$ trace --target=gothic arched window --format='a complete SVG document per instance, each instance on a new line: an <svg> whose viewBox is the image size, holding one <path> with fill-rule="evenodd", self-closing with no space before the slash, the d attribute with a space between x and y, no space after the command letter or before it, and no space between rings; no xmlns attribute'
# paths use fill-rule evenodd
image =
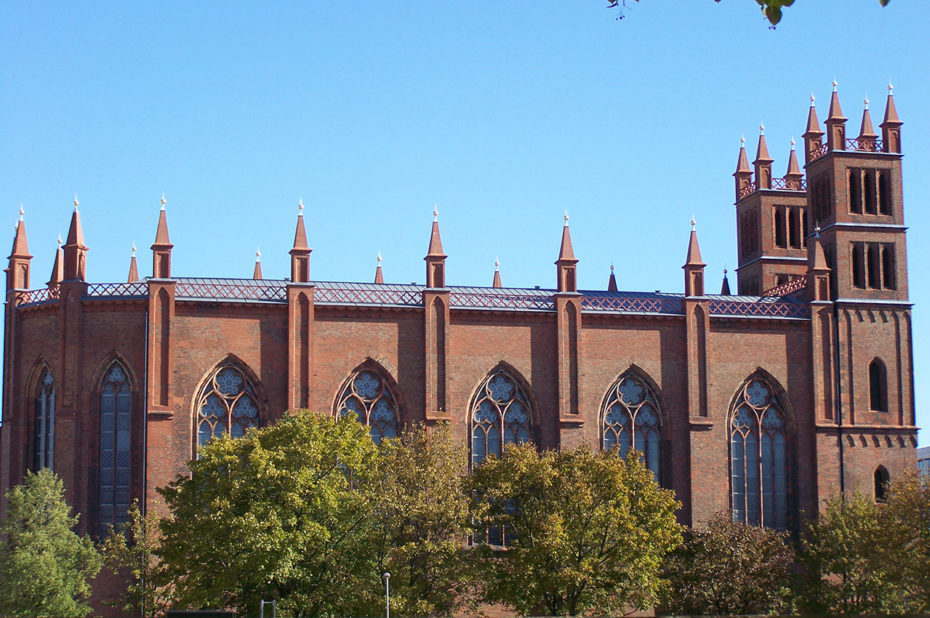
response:
<svg viewBox="0 0 930 618"><path fill-rule="evenodd" d="M517 380L504 367L493 371L479 386L470 409L471 425L472 465L479 465L489 455L501 456L503 444L527 442L531 440L531 429L532 407L526 392Z"/></svg>
<svg viewBox="0 0 930 618"><path fill-rule="evenodd" d="M655 395L646 383L632 372L628 372L617 381L609 390L602 412L603 449L607 450L618 446L620 456L625 458L631 448L642 453L647 466L658 479L660 471L660 428L659 409Z"/></svg>
<svg viewBox="0 0 930 618"><path fill-rule="evenodd" d="M874 472L874 496L875 502L882 503L887 501L888 486L890 482L890 475L884 466L878 466Z"/></svg>
<svg viewBox="0 0 930 618"><path fill-rule="evenodd" d="M227 432L234 438L242 437L246 430L260 424L260 419L257 392L255 386L245 372L232 362L226 362L219 366L207 379L198 398L198 445L205 445L212 437L218 437Z"/></svg>
<svg viewBox="0 0 930 618"><path fill-rule="evenodd" d="M744 384L731 413L730 432L730 470L733 520L749 524L762 525L780 530L786 529L788 524L788 478L787 425L785 417L771 386L758 377L753 377Z"/></svg>
<svg viewBox="0 0 930 618"><path fill-rule="evenodd" d="M887 397L887 375L884 363L880 359L876 358L869 364L869 393L870 409L874 411L888 412Z"/></svg>
<svg viewBox="0 0 930 618"><path fill-rule="evenodd" d="M100 391L100 409L99 480L99 506L98 529L101 539L108 531L108 526L117 526L127 521L130 500L131 425L132 401L131 388L127 371L118 361L114 361L105 372Z"/></svg>
<svg viewBox="0 0 930 618"><path fill-rule="evenodd" d="M399 418L397 402L389 387L389 378L375 367L362 365L362 368L356 369L343 386L336 404L336 416L355 416L361 424L369 426L370 433L373 441L379 445L384 438L392 438L397 435Z"/></svg>
<svg viewBox="0 0 930 618"><path fill-rule="evenodd" d="M41 370L37 381L34 401L33 446L33 471L45 467L53 469L54 457L55 411L55 391L54 380L47 366Z"/></svg>

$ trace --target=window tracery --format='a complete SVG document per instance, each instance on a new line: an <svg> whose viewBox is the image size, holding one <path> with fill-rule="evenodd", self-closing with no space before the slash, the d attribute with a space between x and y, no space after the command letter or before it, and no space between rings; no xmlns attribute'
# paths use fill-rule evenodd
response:
<svg viewBox="0 0 930 618"><path fill-rule="evenodd" d="M102 539L108 532L108 526L117 526L127 521L130 500L131 432L131 389L127 372L118 361L114 361L105 372L100 392L100 436L98 465L99 493L99 505L98 532Z"/></svg>
<svg viewBox="0 0 930 618"><path fill-rule="evenodd" d="M627 373L609 390L602 413L603 450L608 450L617 446L621 457L625 458L631 448L641 452L648 468L659 478L660 468L660 426L659 407L655 395L645 382L632 373Z"/></svg>
<svg viewBox="0 0 930 618"><path fill-rule="evenodd" d="M788 529L788 485L787 428L784 414L771 387L758 377L753 377L744 385L731 414L730 431L730 462L732 505L732 516L734 521L770 527L780 530Z"/></svg>
<svg viewBox="0 0 930 618"><path fill-rule="evenodd" d="M532 409L529 398L514 377L501 368L494 371L479 387L471 407L472 465L481 464L488 455L501 456L503 444L527 442L531 440L531 417Z"/></svg>
<svg viewBox="0 0 930 618"><path fill-rule="evenodd" d="M354 372L347 381L337 402L336 411L337 416L355 416L361 424L368 426L373 441L379 445L384 438L393 438L397 435L399 415L397 403L389 388L387 379L372 368L368 367Z"/></svg>
<svg viewBox="0 0 930 618"><path fill-rule="evenodd" d="M216 369L207 380L198 399L198 445L204 445L214 437L218 437L227 432L234 438L242 437L246 430L260 424L259 406L255 386L247 375L238 367L228 362Z"/></svg>
<svg viewBox="0 0 930 618"><path fill-rule="evenodd" d="M34 400L33 449L33 471L45 467L53 469L54 459L55 403L55 387L53 378L47 366L41 370L37 382Z"/></svg>

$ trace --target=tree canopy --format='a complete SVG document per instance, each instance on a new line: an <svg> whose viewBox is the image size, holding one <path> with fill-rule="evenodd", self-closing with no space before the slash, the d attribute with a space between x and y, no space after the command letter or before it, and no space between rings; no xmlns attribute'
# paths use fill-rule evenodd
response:
<svg viewBox="0 0 930 618"><path fill-rule="evenodd" d="M593 608L603 611L628 607L645 608L654 604L661 584L660 569L666 554L681 541L681 527L676 523L675 512L679 505L671 491L660 488L653 475L634 451L624 460L615 450L593 453L587 448L539 453L533 444L509 445L501 458L491 457L473 470L472 487L478 534L488 528L501 528L510 540L506 551L498 551L487 545L479 546L486 600L508 604L522 614L543 610L551 615L576 615Z"/></svg>
<svg viewBox="0 0 930 618"><path fill-rule="evenodd" d="M73 530L79 518L70 514L71 509L65 500L63 483L49 468L43 468L36 472L28 472L22 485L15 486L7 493L8 507L7 515L0 528L0 615L23 616L84 616L92 610L85 602L91 591L88 580L96 575L101 565L101 559L89 538L78 536Z"/></svg>

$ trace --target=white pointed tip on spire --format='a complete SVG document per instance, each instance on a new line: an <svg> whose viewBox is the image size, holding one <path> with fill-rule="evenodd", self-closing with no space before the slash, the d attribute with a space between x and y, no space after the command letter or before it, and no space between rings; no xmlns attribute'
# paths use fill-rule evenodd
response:
<svg viewBox="0 0 930 618"><path fill-rule="evenodd" d="M814 107L816 98L813 92L812 91L810 98L811 107Z"/></svg>
<svg viewBox="0 0 930 618"><path fill-rule="evenodd" d="M160 202L161 206L161 210L165 210L166 201L165 196L163 191L161 197Z"/></svg>
<svg viewBox="0 0 930 618"><path fill-rule="evenodd" d="M78 213L78 209L79 203L76 193L75 195L73 204L74 206L74 211Z"/></svg>
<svg viewBox="0 0 930 618"><path fill-rule="evenodd" d="M434 222L438 222L438 207L436 203L434 201L434 205L433 212Z"/></svg>
<svg viewBox="0 0 930 618"><path fill-rule="evenodd" d="M836 92L838 83L836 79L834 77L834 79L832 82L832 86L833 92Z"/></svg>
<svg viewBox="0 0 930 618"><path fill-rule="evenodd" d="M19 211L19 220L22 221L23 221L24 211L23 204L21 203Z"/></svg>
<svg viewBox="0 0 930 618"><path fill-rule="evenodd" d="M745 140L746 142L744 135L741 135L740 140L740 144L742 149L745 145Z"/></svg>
<svg viewBox="0 0 930 618"><path fill-rule="evenodd" d="M569 216L567 212L567 210L565 210L563 218L564 222L564 227L568 227L569 225Z"/></svg>
<svg viewBox="0 0 930 618"><path fill-rule="evenodd" d="M892 83L890 79L889 82L887 89L888 89L889 96L893 96L893 88L894 88Z"/></svg>
<svg viewBox="0 0 930 618"><path fill-rule="evenodd" d="M817 225L814 230L815 232L815 237L819 239L820 235L821 229L819 225Z"/></svg>
<svg viewBox="0 0 930 618"><path fill-rule="evenodd" d="M260 248L257 247L255 255L256 257L256 261L257 263L260 262L261 254Z"/></svg>
<svg viewBox="0 0 930 618"><path fill-rule="evenodd" d="M760 122L759 131L760 131L760 135L764 135L765 127L763 122Z"/></svg>
<svg viewBox="0 0 930 618"><path fill-rule="evenodd" d="M137 248L134 242L133 241L131 248L131 257L136 257Z"/></svg>
<svg viewBox="0 0 930 618"><path fill-rule="evenodd" d="M867 110L869 109L869 99L867 93L864 100L864 109Z"/></svg>
<svg viewBox="0 0 930 618"><path fill-rule="evenodd" d="M790 141L791 150L795 150L795 145L796 143L794 138L793 135Z"/></svg>
<svg viewBox="0 0 930 618"><path fill-rule="evenodd" d="M377 260L378 266L380 266L382 261L382 257L379 250L379 252L377 254Z"/></svg>
<svg viewBox="0 0 930 618"><path fill-rule="evenodd" d="M610 265L610 270L612 274L614 271L614 265L612 262Z"/></svg>
<svg viewBox="0 0 930 618"><path fill-rule="evenodd" d="M696 221L694 215L692 215L690 222L691 226L691 230L694 231L696 230Z"/></svg>
<svg viewBox="0 0 930 618"><path fill-rule="evenodd" d="M499 260L499 256L496 256L494 264L496 272L498 270L499 270L500 263Z"/></svg>
<svg viewBox="0 0 930 618"><path fill-rule="evenodd" d="M298 212L299 216L302 216L302 213L304 209L304 206L302 202L302 198L303 197L299 198L298 207Z"/></svg>

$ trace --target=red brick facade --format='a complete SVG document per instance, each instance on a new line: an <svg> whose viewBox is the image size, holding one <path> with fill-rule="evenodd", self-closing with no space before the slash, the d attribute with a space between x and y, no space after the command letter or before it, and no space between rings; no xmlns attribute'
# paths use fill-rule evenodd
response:
<svg viewBox="0 0 930 618"><path fill-rule="evenodd" d="M19 482L34 460L36 379L45 366L54 378L54 464L87 531L95 531L99 508L101 387L106 371L116 359L128 374L131 396L130 495L150 499L195 456L199 397L205 380L222 362L233 361L253 382L263 424L297 407L332 412L347 377L364 363L379 370L393 391L401 423L450 421L459 440L470 443L470 405L483 378L502 365L529 394L533 437L542 449L602 444L605 396L628 370L655 394L660 420L661 483L675 490L682 503L681 521L695 524L731 507L731 422L741 389L753 375L767 384L778 399L786 421L789 521L792 528L840 489L872 491L875 470L882 465L893 479L914 467L916 446L910 321L901 186L900 124L889 96L880 139L872 133L866 110L859 139L846 140L838 98L833 94L825 144L813 106L805 140L806 182L792 153L785 178L774 179L763 135L753 171L742 149L736 176L740 295L707 295L696 231L692 233L684 267L685 295L577 290L574 257L567 219L557 264L557 290L447 287L438 222L434 222L426 262L426 285L350 284L309 281L309 250L301 214L297 221L290 281L172 278L167 220L163 209L153 247L153 278L121 284L91 284L86 281L86 252L76 203L70 233L48 287L30 290L30 261L23 222L18 227L7 275L0 492Z"/></svg>

